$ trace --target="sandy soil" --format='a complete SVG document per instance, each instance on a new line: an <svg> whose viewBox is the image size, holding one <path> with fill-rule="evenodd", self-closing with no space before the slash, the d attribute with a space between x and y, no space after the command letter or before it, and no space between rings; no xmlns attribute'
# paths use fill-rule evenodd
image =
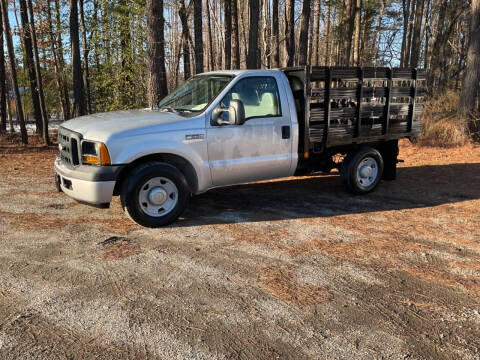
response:
<svg viewBox="0 0 480 360"><path fill-rule="evenodd" d="M0 359L34 358L171 359L335 359L480 359L480 147L471 145L454 149L416 147L402 142L401 156L404 160L396 182L383 182L377 192L360 198L344 192L337 174L286 179L215 190L193 198L185 216L173 226L157 230L142 229L125 218L117 198L109 210L99 210L78 204L54 190L51 171L56 149L15 150L9 146L0 151Z"/></svg>

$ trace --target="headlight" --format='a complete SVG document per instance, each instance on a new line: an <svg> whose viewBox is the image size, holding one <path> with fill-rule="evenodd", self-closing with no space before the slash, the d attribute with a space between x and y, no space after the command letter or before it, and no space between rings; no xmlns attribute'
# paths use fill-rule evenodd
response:
<svg viewBox="0 0 480 360"><path fill-rule="evenodd" d="M85 140L81 142L82 153L81 155L82 159L82 163L88 165L111 165L110 156L107 147L102 143Z"/></svg>

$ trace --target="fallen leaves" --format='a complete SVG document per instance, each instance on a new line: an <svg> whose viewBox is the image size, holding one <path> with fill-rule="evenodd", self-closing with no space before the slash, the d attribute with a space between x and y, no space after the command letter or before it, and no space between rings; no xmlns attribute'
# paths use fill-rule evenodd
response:
<svg viewBox="0 0 480 360"><path fill-rule="evenodd" d="M291 267L285 266L270 266L260 268L260 280L266 287L271 294L273 296L292 306L302 306L313 305L328 301L333 297L327 289L317 285L305 285L297 282L295 271Z"/></svg>

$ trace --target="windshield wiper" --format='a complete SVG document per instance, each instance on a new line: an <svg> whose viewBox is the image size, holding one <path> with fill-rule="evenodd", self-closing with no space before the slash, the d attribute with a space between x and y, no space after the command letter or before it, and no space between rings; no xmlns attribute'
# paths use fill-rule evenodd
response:
<svg viewBox="0 0 480 360"><path fill-rule="evenodd" d="M159 109L161 110L165 110L169 112L178 113L178 110L172 107L167 106L163 106Z"/></svg>
<svg viewBox="0 0 480 360"><path fill-rule="evenodd" d="M193 110L180 108L176 108L173 110L177 111L182 112L193 112Z"/></svg>
<svg viewBox="0 0 480 360"><path fill-rule="evenodd" d="M186 109L179 108L175 108L168 106L163 106L159 109L161 110L165 110L169 112L177 113L186 112L190 113L194 111Z"/></svg>

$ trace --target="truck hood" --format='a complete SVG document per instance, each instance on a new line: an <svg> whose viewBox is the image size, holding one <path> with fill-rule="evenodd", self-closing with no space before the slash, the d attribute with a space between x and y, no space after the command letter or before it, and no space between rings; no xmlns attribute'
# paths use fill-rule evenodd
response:
<svg viewBox="0 0 480 360"><path fill-rule="evenodd" d="M85 139L105 142L113 136L118 137L125 135L131 136L140 135L147 131L150 133L177 130L184 128L191 128L196 122L194 118L185 117L178 114L158 110L146 109L140 110L132 110L101 113L79 117L65 122L61 126L65 128L76 132L82 134Z"/></svg>

